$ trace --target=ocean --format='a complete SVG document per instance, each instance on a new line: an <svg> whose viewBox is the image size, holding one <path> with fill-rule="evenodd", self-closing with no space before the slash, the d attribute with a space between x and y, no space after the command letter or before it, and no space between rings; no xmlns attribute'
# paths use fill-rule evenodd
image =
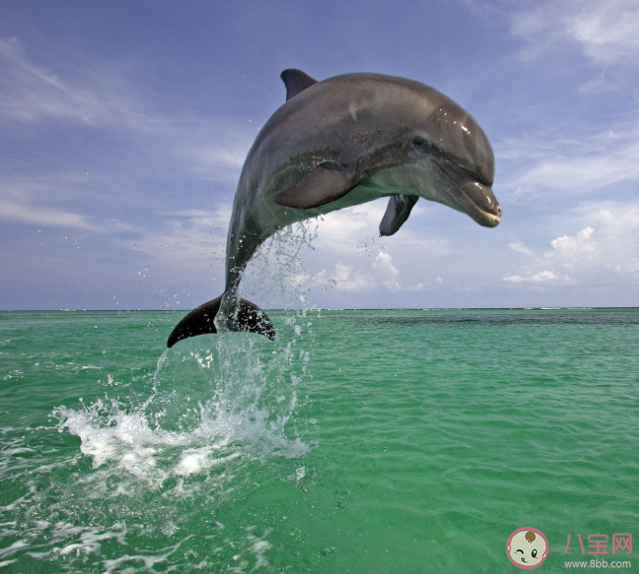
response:
<svg viewBox="0 0 639 574"><path fill-rule="evenodd" d="M196 337L165 351L165 340L183 312L2 312L0 320L0 571L8 573L202 572L213 573L442 573L453 574L518 572L506 555L506 540L519 527L537 528L548 540L548 554L538 572L566 572L565 560L633 560L639 551L612 541L616 534L639 535L639 309L422 310L317 310L268 312L279 334L275 342L251 333Z"/></svg>

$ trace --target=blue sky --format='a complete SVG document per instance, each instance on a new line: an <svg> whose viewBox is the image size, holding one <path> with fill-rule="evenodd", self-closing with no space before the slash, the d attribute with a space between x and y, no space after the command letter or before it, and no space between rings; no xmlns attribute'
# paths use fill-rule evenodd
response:
<svg viewBox="0 0 639 574"><path fill-rule="evenodd" d="M222 293L224 245L236 182L245 156L259 129L286 97L278 74L285 68L298 67L317 79L353 72L377 72L413 78L441 90L473 114L488 135L496 155L495 193L505 210L501 225L493 230L480 227L468 217L437 204L420 201L405 226L392 238L377 237L386 202L375 202L336 213L310 226L317 236L296 265L280 267L273 248L248 269L247 291L258 304L277 304L277 285L282 282L321 307L639 306L639 4L635 0L523 2L505 1L286 2L110 2L3 2L0 13L0 309L188 309Z"/></svg>

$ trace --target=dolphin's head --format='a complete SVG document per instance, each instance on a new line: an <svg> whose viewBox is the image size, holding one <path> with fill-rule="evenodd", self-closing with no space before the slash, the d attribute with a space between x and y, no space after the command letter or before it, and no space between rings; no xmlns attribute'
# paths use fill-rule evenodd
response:
<svg viewBox="0 0 639 574"><path fill-rule="evenodd" d="M502 210L491 188L494 177L494 155L488 139L473 117L447 98L437 105L428 116L406 131L403 136L411 162L425 175L416 180L412 187L420 197L442 203L467 214L482 226L494 227L499 224Z"/></svg>

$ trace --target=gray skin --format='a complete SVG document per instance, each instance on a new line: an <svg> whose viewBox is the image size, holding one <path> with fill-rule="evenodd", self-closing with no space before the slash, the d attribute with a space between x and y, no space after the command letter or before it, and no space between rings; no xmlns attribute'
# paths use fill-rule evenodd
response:
<svg viewBox="0 0 639 574"><path fill-rule="evenodd" d="M215 315L215 328L209 324L207 328L191 328L170 342L205 332L245 330L263 332L255 328L242 328L237 319L240 302L237 292L246 265L262 243L275 232L293 223L391 195L388 209L380 228L381 235L392 235L405 221L418 198L438 202L469 215L480 225L494 228L500 221L501 209L491 189L494 176L494 157L489 141L473 117L443 94L416 81L378 74L348 74L317 82L299 70L287 70L281 74L287 88L287 101L269 119L258 135L246 159L237 188L227 242L225 295L206 304Z"/></svg>

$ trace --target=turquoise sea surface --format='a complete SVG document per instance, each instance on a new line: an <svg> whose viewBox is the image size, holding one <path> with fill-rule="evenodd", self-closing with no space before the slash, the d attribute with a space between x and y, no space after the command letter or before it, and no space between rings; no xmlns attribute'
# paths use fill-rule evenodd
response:
<svg viewBox="0 0 639 574"><path fill-rule="evenodd" d="M588 535L608 535L607 560L628 560L639 568L639 550L611 552L613 533L639 534L639 309L552 310L398 310L269 312L279 335L275 342L248 333L196 337L165 352L165 340L182 312L0 312L0 573L198 572L217 573L518 573L506 557L505 544L510 533L520 527L535 527L547 536L550 553L538 572L565 572L564 560L591 559Z"/></svg>

